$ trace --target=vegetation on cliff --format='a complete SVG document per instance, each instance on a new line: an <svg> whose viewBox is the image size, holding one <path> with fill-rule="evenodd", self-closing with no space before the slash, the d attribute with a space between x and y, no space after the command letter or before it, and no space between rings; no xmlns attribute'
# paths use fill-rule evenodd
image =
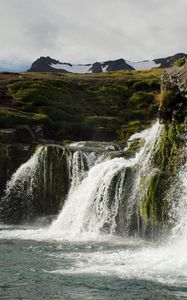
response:
<svg viewBox="0 0 187 300"><path fill-rule="evenodd" d="M165 108L165 114L162 112L162 121L164 124L160 140L153 158L153 165L155 168L155 172L149 179L147 186L147 191L140 205L140 213L143 217L146 223L161 228L168 226L168 220L169 206L171 205L171 201L177 201L177 199L172 199L172 185L176 180L177 176L177 172L185 160L185 156L184 145L185 147L184 135L186 131L186 120L184 114L184 107L178 111L178 117L176 113L173 117L173 110L182 98L178 93L175 94L173 90L166 90L159 96L161 100L160 104L163 111Z"/></svg>
<svg viewBox="0 0 187 300"><path fill-rule="evenodd" d="M41 73L37 75L33 73L23 74L8 81L8 91L12 101L11 105L7 106L5 102L1 107L1 127L10 127L20 123L29 125L44 124L48 137L59 140L63 139L86 140L118 140L125 141L129 136L140 128L148 126L157 113L158 104L155 100L155 94L157 94L160 88L160 69L153 71L123 71L92 75L58 74Z"/></svg>

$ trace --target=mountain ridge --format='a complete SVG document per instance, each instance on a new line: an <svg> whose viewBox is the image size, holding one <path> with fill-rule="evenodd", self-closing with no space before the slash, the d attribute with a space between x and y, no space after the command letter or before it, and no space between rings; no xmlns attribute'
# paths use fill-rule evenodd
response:
<svg viewBox="0 0 187 300"><path fill-rule="evenodd" d="M96 73L116 71L127 70L148 70L156 68L166 68L171 67L176 60L183 58L187 58L187 54L183 53L177 53L177 54L163 58L158 58L151 60L147 60L134 62L121 58L114 60L110 60L102 62L97 62L85 64L72 64L68 62L61 62L55 59L48 56L46 57L42 56L33 62L30 69L28 69L28 72L55 72L84 74L88 73Z"/></svg>

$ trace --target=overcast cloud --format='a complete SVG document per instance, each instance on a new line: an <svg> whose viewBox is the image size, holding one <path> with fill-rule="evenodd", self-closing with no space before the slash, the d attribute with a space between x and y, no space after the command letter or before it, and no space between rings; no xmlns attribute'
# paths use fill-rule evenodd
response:
<svg viewBox="0 0 187 300"><path fill-rule="evenodd" d="M180 52L187 52L186 38L187 20L187 0L73 0L0 0L0 61L4 60L13 61L19 64L21 62L31 62L40 56L44 56L48 55L63 61L78 62L76 63L99 61L118 58L122 57L133 61L167 56Z"/></svg>

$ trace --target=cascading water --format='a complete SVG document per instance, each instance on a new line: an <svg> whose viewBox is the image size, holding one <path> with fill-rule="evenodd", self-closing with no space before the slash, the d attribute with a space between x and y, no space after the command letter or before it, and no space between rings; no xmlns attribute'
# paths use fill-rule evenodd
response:
<svg viewBox="0 0 187 300"><path fill-rule="evenodd" d="M143 145L133 158L128 159L120 158L109 159L97 164L90 169L87 176L74 190L69 196L62 211L56 221L51 225L50 232L54 234L61 234L64 236L76 236L81 233L98 234L102 232L111 234L116 232L117 225L119 233L128 233L127 230L131 225L131 218L136 212L138 208L137 204L144 192L143 189L146 185L142 186L141 181L141 175L149 176L151 172L154 172L150 165L152 156L159 138L162 126L157 122L154 126L139 133L132 136L129 143L137 139L143 139ZM126 184L127 177L131 175L131 182ZM123 205L123 213L120 217L120 212ZM132 173L127 175L127 173Z"/></svg>
<svg viewBox="0 0 187 300"><path fill-rule="evenodd" d="M0 226L0 237L1 241L0 254L1 267L0 272L1 281L0 292L1 299L15 299L17 294L23 299L74 299L78 300L87 299L109 300L116 299L147 299L172 300L187 299L187 259L186 255L187 245L187 187L186 183L187 171L187 162L180 170L174 186L178 199L172 198L177 205L173 206L173 217L175 224L170 235L158 243L148 242L139 238L130 238L124 235L134 227L139 230L138 218L139 214L138 209L142 197L146 191L147 180L156 172L151 163L163 127L156 123L153 127L132 136L128 142L129 146L137 139L141 139L141 146L134 157L126 158L118 158L118 151L112 153L106 151L105 155L81 149L75 149L65 154L65 159L69 165L69 173L72 189L60 214L50 227L31 227ZM22 195L25 191L20 182L29 181L36 171L38 162L42 163L44 169L47 162L45 158L45 148L38 148L34 156L15 173L7 187L6 197L12 193L12 189L16 191L19 186ZM28 183L28 190L31 195L35 185L32 181ZM42 295L38 295L38 283L41 288ZM74 172L76 180L72 178ZM20 288L21 283L24 288Z"/></svg>
<svg viewBox="0 0 187 300"><path fill-rule="evenodd" d="M83 148L84 144L82 146L82 142L78 143L77 141L77 143L73 143L69 145L66 155L69 179L70 183L70 192L68 193L72 193L74 190L80 183L86 175L89 169L95 165L93 164L95 164L102 160L104 155L100 155L96 152L94 152L92 148L91 151L87 151Z"/></svg>

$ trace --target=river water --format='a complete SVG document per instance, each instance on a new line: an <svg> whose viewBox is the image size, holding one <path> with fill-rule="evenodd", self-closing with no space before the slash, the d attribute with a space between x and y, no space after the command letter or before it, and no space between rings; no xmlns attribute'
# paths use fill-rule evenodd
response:
<svg viewBox="0 0 187 300"><path fill-rule="evenodd" d="M54 240L46 235L48 230L27 227L21 228L9 227L1 228L0 253L0 299L22 299L27 300L50 299L77 300L88 299L92 300L127 299L151 299L155 300L178 299L187 299L187 248L185 244L180 241L176 244L169 242L166 247L165 241L158 245L138 239L131 239L123 237L111 236L98 236L93 237L83 236L74 241L69 240Z"/></svg>

